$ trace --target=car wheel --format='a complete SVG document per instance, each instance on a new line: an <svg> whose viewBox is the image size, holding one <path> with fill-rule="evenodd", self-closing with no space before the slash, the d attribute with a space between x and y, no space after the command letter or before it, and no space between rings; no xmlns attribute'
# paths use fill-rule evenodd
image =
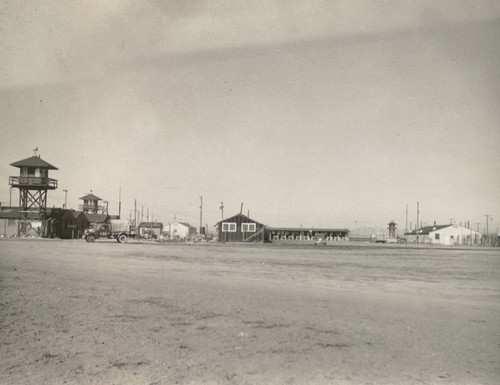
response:
<svg viewBox="0 0 500 385"><path fill-rule="evenodd" d="M118 243L126 243L128 239L128 238L125 234L121 234L117 239Z"/></svg>
<svg viewBox="0 0 500 385"><path fill-rule="evenodd" d="M86 241L87 242L91 243L95 242L95 236L93 235L87 235L86 239L85 237Z"/></svg>

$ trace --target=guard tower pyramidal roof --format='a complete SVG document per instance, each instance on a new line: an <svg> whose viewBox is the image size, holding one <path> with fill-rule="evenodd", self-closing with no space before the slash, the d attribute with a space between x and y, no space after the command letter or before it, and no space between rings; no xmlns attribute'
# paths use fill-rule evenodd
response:
<svg viewBox="0 0 500 385"><path fill-rule="evenodd" d="M103 200L92 193L90 193L84 196L79 198L79 199L86 200L92 200L94 201Z"/></svg>
<svg viewBox="0 0 500 385"><path fill-rule="evenodd" d="M40 156L33 156L28 158L9 164L12 166L20 168L23 167L35 167L44 168L52 170L58 170L58 168L54 166L40 158Z"/></svg>

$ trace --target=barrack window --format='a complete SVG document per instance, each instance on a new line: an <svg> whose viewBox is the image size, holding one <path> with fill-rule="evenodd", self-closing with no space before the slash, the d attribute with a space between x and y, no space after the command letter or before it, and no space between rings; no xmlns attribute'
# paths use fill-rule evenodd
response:
<svg viewBox="0 0 500 385"><path fill-rule="evenodd" d="M256 230L256 224L254 223L242 223L241 226L241 231L244 232L255 232Z"/></svg>
<svg viewBox="0 0 500 385"><path fill-rule="evenodd" d="M225 222L223 223L222 224L222 232L236 232L236 223Z"/></svg>

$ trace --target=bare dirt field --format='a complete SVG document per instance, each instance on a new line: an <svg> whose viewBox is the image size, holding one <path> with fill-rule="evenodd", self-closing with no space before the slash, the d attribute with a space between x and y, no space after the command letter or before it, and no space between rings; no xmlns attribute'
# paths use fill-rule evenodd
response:
<svg viewBox="0 0 500 385"><path fill-rule="evenodd" d="M500 250L488 249L418 248L392 245L304 247L253 245L192 245L103 241L90 244L80 241L38 240L0 240L0 384L496 384L500 383Z"/></svg>

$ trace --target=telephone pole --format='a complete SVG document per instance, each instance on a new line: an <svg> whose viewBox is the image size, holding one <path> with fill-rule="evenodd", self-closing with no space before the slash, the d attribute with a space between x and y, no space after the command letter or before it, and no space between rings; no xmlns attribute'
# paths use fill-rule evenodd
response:
<svg viewBox="0 0 500 385"><path fill-rule="evenodd" d="M135 198L134 201L134 221L133 225L136 226L137 218L137 203Z"/></svg>
<svg viewBox="0 0 500 385"><path fill-rule="evenodd" d="M491 215L487 214L483 216L487 217L486 218L486 233L487 237L489 233L488 223L490 219L491 221Z"/></svg>
<svg viewBox="0 0 500 385"><path fill-rule="evenodd" d="M419 222L419 202L417 202L417 224L416 228L417 226L416 233L416 240L418 244L419 238L418 234L419 230L418 228Z"/></svg>
<svg viewBox="0 0 500 385"><path fill-rule="evenodd" d="M201 202L200 205L200 236L203 232L202 227L202 218L203 202L203 197L201 196L199 197Z"/></svg>
<svg viewBox="0 0 500 385"><path fill-rule="evenodd" d="M405 232L406 234L408 231L408 203L406 206L406 217Z"/></svg>
<svg viewBox="0 0 500 385"><path fill-rule="evenodd" d="M119 188L119 209L118 218L121 219L121 185Z"/></svg>
<svg viewBox="0 0 500 385"><path fill-rule="evenodd" d="M67 207L67 196L68 190L66 189L62 191L65 192L65 202L63 208L66 209Z"/></svg>
<svg viewBox="0 0 500 385"><path fill-rule="evenodd" d="M492 220L490 213L485 215L486 219L486 235L485 246L490 246L489 229L489 220Z"/></svg>
<svg viewBox="0 0 500 385"><path fill-rule="evenodd" d="M220 208L221 212L221 224L220 228L221 234L221 239L223 234L223 240L225 243L225 232L223 230L223 224L224 216L223 212L224 206L222 201L221 204Z"/></svg>

